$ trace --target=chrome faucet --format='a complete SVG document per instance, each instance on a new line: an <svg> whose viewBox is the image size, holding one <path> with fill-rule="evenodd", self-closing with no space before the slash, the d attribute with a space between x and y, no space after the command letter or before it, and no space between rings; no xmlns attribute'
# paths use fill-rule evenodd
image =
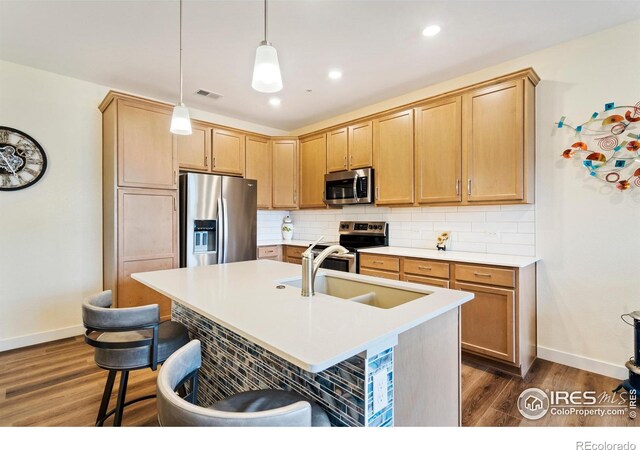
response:
<svg viewBox="0 0 640 450"><path fill-rule="evenodd" d="M302 255L302 290L301 295L307 297L315 296L315 289L314 287L316 274L322 262L329 256L334 253L341 254L349 253L347 249L340 245L331 245L316 256L314 256L313 249L316 245L324 239L322 235L318 240L307 249Z"/></svg>

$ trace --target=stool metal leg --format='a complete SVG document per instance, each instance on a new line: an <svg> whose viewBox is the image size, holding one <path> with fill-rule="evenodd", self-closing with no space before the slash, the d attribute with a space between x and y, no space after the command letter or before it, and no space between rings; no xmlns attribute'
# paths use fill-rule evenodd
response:
<svg viewBox="0 0 640 450"><path fill-rule="evenodd" d="M109 403L117 371L115 370L110 370L106 381L102 399L100 407L96 421L96 426L103 426L103 424Z"/></svg>
<svg viewBox="0 0 640 450"><path fill-rule="evenodd" d="M123 370L121 374L120 383L115 413L114 426L120 427L121 426L123 410L125 405L125 399L128 380L129 372L128 370Z"/></svg>

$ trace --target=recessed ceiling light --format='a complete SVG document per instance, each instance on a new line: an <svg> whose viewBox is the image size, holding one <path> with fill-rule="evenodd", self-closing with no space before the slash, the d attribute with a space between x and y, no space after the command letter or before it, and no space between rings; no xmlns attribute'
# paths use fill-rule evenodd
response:
<svg viewBox="0 0 640 450"><path fill-rule="evenodd" d="M278 98L274 97L269 99L269 103L273 106L280 106L281 102L282 101Z"/></svg>
<svg viewBox="0 0 640 450"><path fill-rule="evenodd" d="M336 69L331 69L328 74L329 78L333 79L334 80L340 79L342 77L342 73L340 70Z"/></svg>
<svg viewBox="0 0 640 450"><path fill-rule="evenodd" d="M437 35L441 30L441 27L437 25L431 25L424 28L423 33L422 31L423 36L430 37Z"/></svg>

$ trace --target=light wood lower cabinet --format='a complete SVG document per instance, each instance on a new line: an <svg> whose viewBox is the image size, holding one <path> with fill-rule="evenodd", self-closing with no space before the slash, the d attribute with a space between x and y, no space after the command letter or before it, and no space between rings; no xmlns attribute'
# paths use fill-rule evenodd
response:
<svg viewBox="0 0 640 450"><path fill-rule="evenodd" d="M462 349L471 352L488 356L511 363L515 363L515 292L511 289L456 282L455 288L461 290L474 293L475 299L462 305Z"/></svg>
<svg viewBox="0 0 640 450"><path fill-rule="evenodd" d="M284 257L284 261L289 263L298 264L302 264L302 254L306 251L308 247L297 246L285 245L283 251Z"/></svg>
<svg viewBox="0 0 640 450"><path fill-rule="evenodd" d="M535 265L519 268L488 266L474 264L454 263L423 259L361 253L360 258L360 274L470 292L476 295L474 299L464 304L461 309L461 345L465 357L496 369L522 377L527 373L537 355L536 314L536 296Z"/></svg>

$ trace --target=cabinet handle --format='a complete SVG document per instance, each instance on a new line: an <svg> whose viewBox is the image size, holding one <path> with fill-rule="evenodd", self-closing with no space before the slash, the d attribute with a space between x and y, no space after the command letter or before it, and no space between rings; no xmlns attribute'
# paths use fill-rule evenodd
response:
<svg viewBox="0 0 640 450"><path fill-rule="evenodd" d="M215 169L216 165L216 158L214 155L213 160L213 166Z"/></svg>
<svg viewBox="0 0 640 450"><path fill-rule="evenodd" d="M207 166L208 158L205 154L204 161L205 168Z"/></svg>
<svg viewBox="0 0 640 450"><path fill-rule="evenodd" d="M371 261L375 264L384 264L384 262L382 261L373 260L375 261Z"/></svg>
<svg viewBox="0 0 640 450"><path fill-rule="evenodd" d="M353 157L354 156L350 155L350 166L353 166Z"/></svg>
<svg viewBox="0 0 640 450"><path fill-rule="evenodd" d="M380 188L378 187L376 187L376 195L375 193L376 200L379 200L380 194L379 196Z"/></svg>
<svg viewBox="0 0 640 450"><path fill-rule="evenodd" d="M468 179L467 188L467 193L470 197L471 193L471 179Z"/></svg>
<svg viewBox="0 0 640 450"><path fill-rule="evenodd" d="M421 270L425 270L429 271L433 269L432 268L428 266L419 266L417 267Z"/></svg>
<svg viewBox="0 0 640 450"><path fill-rule="evenodd" d="M460 179L456 179L455 184L455 193L457 197L460 193Z"/></svg>
<svg viewBox="0 0 640 450"><path fill-rule="evenodd" d="M490 277L493 275L485 273L474 272L474 275L478 277L492 278Z"/></svg>
<svg viewBox="0 0 640 450"><path fill-rule="evenodd" d="M344 164L343 164L346 169L347 165L347 157L345 154L344 159Z"/></svg>
<svg viewBox="0 0 640 450"><path fill-rule="evenodd" d="M173 203L173 209L175 213L176 210L176 202L175 197L172 197Z"/></svg>
<svg viewBox="0 0 640 450"><path fill-rule="evenodd" d="M177 171L174 170L173 174L174 176L174 184L177 184Z"/></svg>

